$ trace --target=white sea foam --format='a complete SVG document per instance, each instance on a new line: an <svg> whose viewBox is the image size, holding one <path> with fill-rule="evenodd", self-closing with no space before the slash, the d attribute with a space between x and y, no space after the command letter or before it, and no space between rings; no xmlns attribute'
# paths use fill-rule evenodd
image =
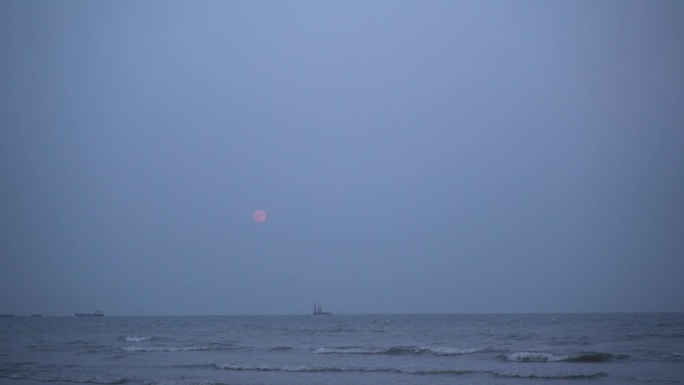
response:
<svg viewBox="0 0 684 385"><path fill-rule="evenodd" d="M261 363L261 364L216 363L214 366L219 369L238 371L272 371L276 372L280 371L285 372L351 372L374 373L385 372L421 375L457 375L470 373L472 371L452 369L439 369L413 368L413 369L394 367L372 366L339 366L335 365L329 366L307 365L282 365Z"/></svg>
<svg viewBox="0 0 684 385"><path fill-rule="evenodd" d="M535 352L515 352L517 353L506 354L505 356L506 360L510 361L529 362L546 362L563 361L569 359L570 357L566 355L554 355L549 353Z"/></svg>
<svg viewBox="0 0 684 385"><path fill-rule="evenodd" d="M507 371L493 371L492 373L496 376L502 377L515 378L538 379L561 379L565 380L576 379L590 379L600 377L608 376L608 374L604 372L588 372L584 373L580 372L564 372L542 373L526 373Z"/></svg>
<svg viewBox="0 0 684 385"><path fill-rule="evenodd" d="M470 354L484 351L486 349L474 349L470 348L470 349L450 347L434 347L426 346L421 348L425 351L428 351L437 355L459 355Z"/></svg>
<svg viewBox="0 0 684 385"><path fill-rule="evenodd" d="M410 346L396 346L392 347L323 347L312 350L316 354L350 354L373 355L391 355L414 354L420 354L429 353L437 355L457 355L470 354L483 351L485 349L468 349L452 347Z"/></svg>
<svg viewBox="0 0 684 385"><path fill-rule="evenodd" d="M558 354L554 354L539 352L515 352L517 353L508 354L504 356L506 360L510 361L527 362L556 362L560 361L576 363L588 363L607 362L616 359L628 359L629 355L618 355L600 352L579 352L568 355Z"/></svg>
<svg viewBox="0 0 684 385"><path fill-rule="evenodd" d="M680 361L684 360L684 353L682 352L677 351L674 351L670 352L662 353L658 356L662 359L669 361Z"/></svg>
<svg viewBox="0 0 684 385"><path fill-rule="evenodd" d="M214 366L219 369L242 371L277 371L300 372L334 371L342 371L342 368L328 368L305 365L276 365L263 363L261 364L248 364L218 363Z"/></svg>
<svg viewBox="0 0 684 385"><path fill-rule="evenodd" d="M168 352L191 351L216 350L218 349L210 347L204 346L198 346L176 347L148 347L130 346L128 347L123 347L122 349L128 352Z"/></svg>
<svg viewBox="0 0 684 385"><path fill-rule="evenodd" d="M369 348L347 347L322 347L313 350L313 353L318 354L380 354L385 350L379 349Z"/></svg>
<svg viewBox="0 0 684 385"><path fill-rule="evenodd" d="M124 337L124 341L129 342L139 342L148 341L154 339L154 337L144 337L130 336L126 336L128 337Z"/></svg>

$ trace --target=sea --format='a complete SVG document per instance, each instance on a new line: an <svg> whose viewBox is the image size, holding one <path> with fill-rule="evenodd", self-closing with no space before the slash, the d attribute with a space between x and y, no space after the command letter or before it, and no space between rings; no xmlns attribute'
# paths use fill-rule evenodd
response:
<svg viewBox="0 0 684 385"><path fill-rule="evenodd" d="M53 384L296 385L333 384L337 385L550 384L684 384L684 313L655 313L621 314L495 314L443 315L312 315L280 316L34 317L0 317L0 384L21 385Z"/></svg>

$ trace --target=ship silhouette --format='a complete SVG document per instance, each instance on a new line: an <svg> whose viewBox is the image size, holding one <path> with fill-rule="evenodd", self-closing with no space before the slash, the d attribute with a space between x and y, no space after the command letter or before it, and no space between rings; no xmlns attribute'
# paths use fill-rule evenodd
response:
<svg viewBox="0 0 684 385"><path fill-rule="evenodd" d="M314 304L314 308L313 315L331 315L331 313L329 312L324 312L322 309L322 304L319 302L315 302Z"/></svg>
<svg viewBox="0 0 684 385"><path fill-rule="evenodd" d="M91 313L76 313L74 314L78 317L99 317L104 316L104 313L102 311L98 310L95 311Z"/></svg>

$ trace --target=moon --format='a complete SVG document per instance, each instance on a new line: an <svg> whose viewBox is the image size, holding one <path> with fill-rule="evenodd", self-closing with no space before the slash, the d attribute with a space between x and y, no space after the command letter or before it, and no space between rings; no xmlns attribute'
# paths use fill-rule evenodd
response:
<svg viewBox="0 0 684 385"><path fill-rule="evenodd" d="M255 211L254 210L253 217L254 221L258 223L261 223L265 221L267 216L266 217L266 213L263 210L259 209Z"/></svg>

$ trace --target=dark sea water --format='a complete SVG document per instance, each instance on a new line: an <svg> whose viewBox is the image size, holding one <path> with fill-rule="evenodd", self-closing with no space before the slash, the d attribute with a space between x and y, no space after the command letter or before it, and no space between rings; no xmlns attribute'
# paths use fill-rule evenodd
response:
<svg viewBox="0 0 684 385"><path fill-rule="evenodd" d="M258 385L323 384L358 385L409 384L684 384L684 313L651 314L543 314L489 315L388 315L157 317L101 317L97 318L53 317L32 318L26 317L0 318L0 383L17 385L90 383L99 384L251 384Z"/></svg>

